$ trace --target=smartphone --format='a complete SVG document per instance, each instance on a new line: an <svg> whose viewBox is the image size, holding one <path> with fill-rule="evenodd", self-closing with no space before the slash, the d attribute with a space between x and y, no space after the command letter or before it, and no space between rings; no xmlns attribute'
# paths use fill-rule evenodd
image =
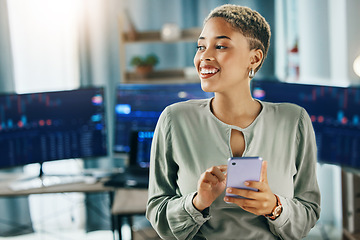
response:
<svg viewBox="0 0 360 240"><path fill-rule="evenodd" d="M227 178L226 187L239 188L243 189L247 189L255 191L259 190L244 185L244 181L260 181L261 170L262 164L262 157L234 157L228 159ZM240 198L244 198L237 195L231 194L226 192L226 196Z"/></svg>

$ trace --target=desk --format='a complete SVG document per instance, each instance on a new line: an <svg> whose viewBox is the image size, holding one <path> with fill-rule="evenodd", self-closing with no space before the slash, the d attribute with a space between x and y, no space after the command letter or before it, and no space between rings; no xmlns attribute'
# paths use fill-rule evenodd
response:
<svg viewBox="0 0 360 240"><path fill-rule="evenodd" d="M33 188L25 190L14 191L8 187L12 182L17 181L19 177L15 176L3 179L0 179L0 197L6 197L27 196L33 194L63 193L70 192L88 193L103 192L109 192L111 201L111 206L112 222L112 227L114 234L117 230L119 234L117 238L122 239L121 230L122 218L126 217L131 227L132 223L132 215L144 214L147 200L147 189L129 189L103 186L108 179L109 178L102 178L93 183L87 183L81 182L39 187L40 188Z"/></svg>
<svg viewBox="0 0 360 240"><path fill-rule="evenodd" d="M16 206L16 208L22 208L21 201L18 203L21 205L12 205L12 198L20 197L22 196L26 197L30 195L68 193L72 193L76 192L81 193L103 193L100 198L106 200L106 205L102 205L102 211L98 213L106 222L107 229L113 230L113 235L115 239L114 222L113 216L109 214L113 198L114 188L104 187L103 182L107 179L99 179L99 181L90 184L83 182L77 182L59 185L55 185L44 187L32 188L25 190L14 191L8 186L23 179L25 175L16 175L3 177L6 174L1 174L0 185L0 197L7 199L2 206L5 210L7 206ZM96 201L86 202L84 196L74 195L66 197L68 195L57 195L60 197L51 196L44 198L46 199L50 198L55 200L53 204L51 200L42 204L36 201L33 209L38 214L33 216L38 218L34 219L36 223L47 222L47 218L48 220L60 223L60 219L64 220L64 216L69 216L64 224L74 230L73 226L77 226L76 229L85 229L79 223L83 222L86 215L83 215L85 211L91 214L96 214L98 202ZM19 227L18 222L24 225L26 229L30 229L33 224L28 212L25 222L20 219L15 222L11 222L11 216L6 217L2 216L3 221L8 227L7 232L17 234ZM83 216L77 219L70 222L70 213L72 217L73 211L75 211L75 216ZM38 226L36 232L39 233L47 229L43 227L49 224ZM63 198L67 198L64 204L57 200ZM66 211L58 211L57 208L65 210ZM58 228L54 225L53 230ZM93 224L101 224L100 220L99 222ZM24 198L24 205L27 201ZM72 212L65 212L69 209ZM97 226L91 224L87 226ZM74 198L78 199L75 202Z"/></svg>
<svg viewBox="0 0 360 240"><path fill-rule="evenodd" d="M8 187L13 181L17 181L13 177L12 179L0 181L0 197L11 197L28 195L35 194L57 193L74 192L88 193L95 192L107 192L114 191L114 187L106 187L102 184L108 179L105 178L91 184L87 183L79 182L66 184L62 184L43 187L37 188L33 188L25 190L14 191Z"/></svg>
<svg viewBox="0 0 360 240"><path fill-rule="evenodd" d="M132 219L134 215L144 215L146 210L147 199L148 193L147 189L125 188L120 188L115 191L114 199L111 211L112 215L115 217L117 229L120 234L119 235L120 240L121 240L121 227L123 223L123 219L125 218L130 226L131 229L130 234L131 239L133 239L134 233L132 228L133 226L133 221ZM155 239L156 234L151 239Z"/></svg>

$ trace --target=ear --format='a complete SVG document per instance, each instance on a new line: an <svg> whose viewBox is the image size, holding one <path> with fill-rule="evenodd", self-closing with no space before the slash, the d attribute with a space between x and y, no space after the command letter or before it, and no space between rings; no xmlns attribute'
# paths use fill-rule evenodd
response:
<svg viewBox="0 0 360 240"><path fill-rule="evenodd" d="M263 59L263 53L261 49L255 49L251 50L251 56L250 58L251 68L255 69L259 66Z"/></svg>

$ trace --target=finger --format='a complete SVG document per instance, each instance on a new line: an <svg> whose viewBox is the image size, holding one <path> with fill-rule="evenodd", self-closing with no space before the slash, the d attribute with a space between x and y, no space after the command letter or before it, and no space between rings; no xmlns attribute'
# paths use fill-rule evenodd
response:
<svg viewBox="0 0 360 240"><path fill-rule="evenodd" d="M226 172L227 170L227 165L220 165L215 167L218 167L221 172Z"/></svg>
<svg viewBox="0 0 360 240"><path fill-rule="evenodd" d="M262 210L256 205L258 205L255 200L239 198L229 197L225 197L224 200L225 201L229 203L233 203L237 205L244 210L254 214L257 215L261 215L266 213L262 213Z"/></svg>
<svg viewBox="0 0 360 240"><path fill-rule="evenodd" d="M212 173L210 172L205 172L204 175L203 181L206 182L208 182L214 185L215 185L220 182L220 179Z"/></svg>
<svg viewBox="0 0 360 240"><path fill-rule="evenodd" d="M256 205L256 201L255 201L251 199L242 198L230 197L226 197L223 199L227 202L230 202L235 204L243 208L254 208Z"/></svg>
<svg viewBox="0 0 360 240"><path fill-rule="evenodd" d="M249 188L256 189L256 190L253 191L259 190L260 191L266 190L265 189L266 185L265 187L264 182L252 181L247 181L243 183L245 184L244 185Z"/></svg>
<svg viewBox="0 0 360 240"><path fill-rule="evenodd" d="M217 169L221 172L221 173L225 175L227 172L227 165L217 165L219 166L215 166L212 168ZM217 170L215 171L219 172Z"/></svg>
<svg viewBox="0 0 360 240"><path fill-rule="evenodd" d="M206 171L212 174L220 180L218 181L222 181L225 180L225 176L223 172L223 171L227 169L226 166L227 165L219 165L221 166L216 166L212 167Z"/></svg>
<svg viewBox="0 0 360 240"><path fill-rule="evenodd" d="M267 161L263 161L262 163L261 174L260 178L260 182L266 182L266 183L268 182L267 177Z"/></svg>
<svg viewBox="0 0 360 240"><path fill-rule="evenodd" d="M256 199L256 191L243 189L232 188L228 188L227 187L226 192L229 193L243 197L250 199Z"/></svg>

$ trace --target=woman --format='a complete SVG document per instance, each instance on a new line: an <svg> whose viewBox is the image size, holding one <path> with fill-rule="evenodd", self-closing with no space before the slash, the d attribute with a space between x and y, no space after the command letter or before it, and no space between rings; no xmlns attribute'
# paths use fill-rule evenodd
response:
<svg viewBox="0 0 360 240"><path fill-rule="evenodd" d="M147 217L162 239L300 239L306 236L319 218L320 210L320 195L316 178L316 146L314 132L308 115L304 109L293 104L285 103L280 104L263 102L253 99L250 90L250 82L254 75L260 68L267 54L271 35L269 25L259 13L248 8L234 5L223 5L213 10L205 20L203 30L198 41L198 49L194 61L204 91L216 93L213 99L195 100L175 104L166 108L160 117L154 136L151 157L149 196L147 210ZM259 156L264 159L260 182L246 182L248 186L260 190L256 191L226 188L226 168L227 158L236 156ZM248 198L244 199L225 197L225 191Z"/></svg>

